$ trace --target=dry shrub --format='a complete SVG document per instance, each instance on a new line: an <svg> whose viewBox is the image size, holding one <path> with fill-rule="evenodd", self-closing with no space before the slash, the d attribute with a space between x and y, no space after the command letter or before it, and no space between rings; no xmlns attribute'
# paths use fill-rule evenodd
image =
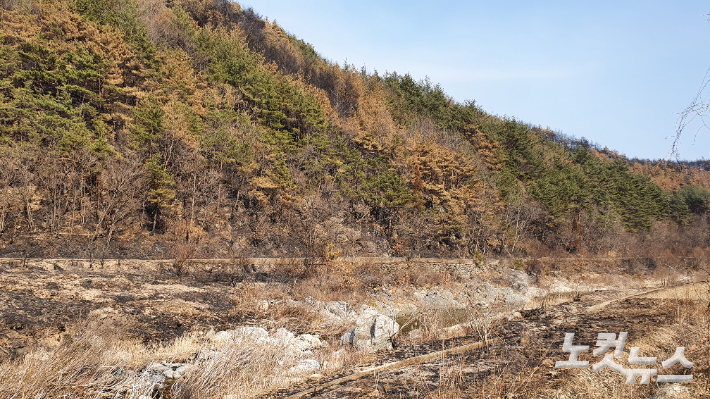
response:
<svg viewBox="0 0 710 399"><path fill-rule="evenodd" d="M539 259L532 259L524 263L524 268L522 269L536 281L541 277L547 276L551 270L549 266L545 264Z"/></svg>
<svg viewBox="0 0 710 399"><path fill-rule="evenodd" d="M99 320L93 319L77 326L73 335L66 336L59 346L53 349L40 347L30 352L23 358L15 361L0 363L0 397L100 397L104 394L113 393L120 393L127 398L136 398L144 394L149 395L151 387L136 383L135 376L127 371L146 363L148 354L141 343L125 338L131 326L119 321L108 319Z"/></svg>
<svg viewBox="0 0 710 399"><path fill-rule="evenodd" d="M292 269L286 273L282 270L280 274L292 274L293 289L291 293L294 298L300 299L310 297L323 302L343 300L352 304L364 301L369 293L376 292L379 288L396 286L407 287L422 287L445 286L453 281L453 277L450 272L433 268L428 265L410 263L398 265L380 265L373 262L353 263L343 258L336 258L331 260L315 263L305 266L306 270L298 274L299 270Z"/></svg>
<svg viewBox="0 0 710 399"><path fill-rule="evenodd" d="M233 398L248 398L267 393L277 387L287 385L289 381L280 373L273 372L280 367L280 348L274 345L246 345L240 341L222 348L217 355L197 364L177 383L173 385L171 392L174 398L178 399L197 398L221 398L228 394Z"/></svg>
<svg viewBox="0 0 710 399"><path fill-rule="evenodd" d="M388 270L383 269L381 266L372 262L358 264L353 271L353 278L359 283L362 288L373 289L377 287L392 284L401 279L402 274L400 269Z"/></svg>
<svg viewBox="0 0 710 399"><path fill-rule="evenodd" d="M618 373L607 369L597 372L593 372L591 368L578 371L566 384L564 388L560 389L551 396L556 397L569 397L594 399L611 398L629 399L646 398L652 395L652 385L643 385L635 384L629 385L625 384L625 378Z"/></svg>
<svg viewBox="0 0 710 399"><path fill-rule="evenodd" d="M371 282L368 286L373 287L380 285L391 285L423 287L443 286L453 281L454 277L451 272L433 267L427 264L413 263L407 263L385 269L375 264L368 264L364 265L360 272L359 279L366 283Z"/></svg>
<svg viewBox="0 0 710 399"><path fill-rule="evenodd" d="M180 277L186 270L189 260L194 258L199 253L201 241L207 236L204 230L196 224L186 221L184 222L169 222L169 235L171 243L171 250L170 252L174 259L172 267L175 274Z"/></svg>
<svg viewBox="0 0 710 399"><path fill-rule="evenodd" d="M315 310L297 302L277 303L272 309L270 314L276 322L274 326L284 327L296 333L309 332L314 332L325 333L329 330L321 328L324 326L324 320Z"/></svg>
<svg viewBox="0 0 710 399"><path fill-rule="evenodd" d="M678 270L668 267L659 267L652 273L650 277L654 280L660 282L662 286L671 285L678 282L681 276Z"/></svg>
<svg viewBox="0 0 710 399"><path fill-rule="evenodd" d="M414 273L413 285L418 286L434 286L445 285L451 281L452 277L449 273L439 270L433 269L424 265L420 265L414 268Z"/></svg>
<svg viewBox="0 0 710 399"><path fill-rule="evenodd" d="M195 245L191 244L183 243L175 245L173 252L175 257L172 267L174 272L177 276L181 276L185 271L187 264L188 260L192 258L196 251Z"/></svg>
<svg viewBox="0 0 710 399"><path fill-rule="evenodd" d="M255 282L242 282L237 285L233 302L233 307L229 312L229 317L238 320L260 319L264 321L268 320L268 327L274 329L283 327L295 333L316 332L323 334L333 334L342 333L345 326L341 324L334 325L320 313L320 309L304 302L304 298L310 297L316 300L325 302L327 297L317 295L319 291L317 279L305 279L296 283L290 291L288 286ZM297 298L301 301L295 301L290 298Z"/></svg>
<svg viewBox="0 0 710 399"><path fill-rule="evenodd" d="M710 299L710 284L702 282L701 283L689 284L671 288L656 292L652 292L643 296L644 298L667 299L675 300L681 302L688 302L694 310L697 301L707 304Z"/></svg>
<svg viewBox="0 0 710 399"><path fill-rule="evenodd" d="M427 397L434 399L457 398L471 396L465 392L467 387L466 377L464 371L465 368L470 367L467 363L458 359L451 362L453 364L442 364L439 373L439 383L436 390Z"/></svg>

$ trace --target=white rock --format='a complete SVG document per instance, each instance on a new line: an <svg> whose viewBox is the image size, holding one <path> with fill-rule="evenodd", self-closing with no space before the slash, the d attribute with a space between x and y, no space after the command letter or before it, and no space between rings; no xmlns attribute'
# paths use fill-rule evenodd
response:
<svg viewBox="0 0 710 399"><path fill-rule="evenodd" d="M414 339L418 339L423 337L424 335L424 331L423 333L422 329L414 329L416 330L411 330L408 335L410 338Z"/></svg>
<svg viewBox="0 0 710 399"><path fill-rule="evenodd" d="M257 302L257 307L259 310L266 311L269 309L269 301L265 300L262 300Z"/></svg>
<svg viewBox="0 0 710 399"><path fill-rule="evenodd" d="M309 334L303 334L291 340L287 346L286 350L291 354L300 355L311 355L313 350L320 348L324 345L322 341L317 337L313 335Z"/></svg>
<svg viewBox="0 0 710 399"><path fill-rule="evenodd" d="M454 299L454 295L448 291L438 291L434 290L429 292L421 299L426 303L428 307L436 309L458 309L466 307Z"/></svg>
<svg viewBox="0 0 710 399"><path fill-rule="evenodd" d="M165 382L166 378L163 373L153 373L147 370L139 377L143 380L147 380L148 389L159 388L163 387Z"/></svg>
<svg viewBox="0 0 710 399"><path fill-rule="evenodd" d="M323 316L337 321L342 322L346 320L352 320L358 315L350 306L347 302L343 301L331 301L324 305L320 312Z"/></svg>
<svg viewBox="0 0 710 399"><path fill-rule="evenodd" d="M511 282L510 287L518 291L524 291L528 288L529 284L529 277L525 272L518 270L513 269L509 269L509 273L510 273L513 281Z"/></svg>
<svg viewBox="0 0 710 399"><path fill-rule="evenodd" d="M237 337L242 338L253 341L257 343L262 343L269 342L269 336L268 331L260 327L255 327L248 326L244 327L241 327L234 330L234 336Z"/></svg>
<svg viewBox="0 0 710 399"><path fill-rule="evenodd" d="M313 374L309 376L308 375L308 380L314 381L318 381L323 379L324 377L322 374L318 373L314 374Z"/></svg>
<svg viewBox="0 0 710 399"><path fill-rule="evenodd" d="M348 303L344 301L331 301L326 304L325 310L334 315L341 318L345 318L350 317L355 315L355 313Z"/></svg>
<svg viewBox="0 0 710 399"><path fill-rule="evenodd" d="M183 375L193 367L193 365L191 364L183 364L183 365L179 367L174 371L182 375Z"/></svg>
<svg viewBox="0 0 710 399"><path fill-rule="evenodd" d="M222 331L215 333L211 338L212 341L218 343L223 343L228 342L233 340L233 332L231 331Z"/></svg>
<svg viewBox="0 0 710 399"><path fill-rule="evenodd" d="M380 314L377 309L369 307L364 309L362 313L357 319L355 328L341 337L341 344L352 344L357 347L362 348L368 347L376 350L385 349L392 349L391 339L399 330L399 324L392 318L388 316Z"/></svg>
<svg viewBox="0 0 710 399"><path fill-rule="evenodd" d="M197 359L200 360L205 360L213 358L218 353L219 353L215 348L212 348L208 349L202 349L197 355Z"/></svg>
<svg viewBox="0 0 710 399"><path fill-rule="evenodd" d="M297 337L294 341L298 343L298 346L307 350L310 349L316 349L322 347L323 343L317 336L309 334L302 334Z"/></svg>
<svg viewBox="0 0 710 399"><path fill-rule="evenodd" d="M232 330L221 331L215 334L211 337L211 341L222 344L231 342L244 341L249 341L253 343L265 343L270 341L268 332L264 328L258 327L245 326Z"/></svg>
<svg viewBox="0 0 710 399"><path fill-rule="evenodd" d="M290 344L295 337L293 333L288 330L284 328L280 328L273 334L272 341L275 345L286 346Z"/></svg>
<svg viewBox="0 0 710 399"><path fill-rule="evenodd" d="M392 349L392 344L391 339L399 330L399 324L394 319L384 315L378 315L375 320L371 334L371 342L374 347L378 349L383 348Z"/></svg>
<svg viewBox="0 0 710 399"><path fill-rule="evenodd" d="M314 359L306 359L301 361L296 365L289 369L288 374L294 375L295 374L304 374L308 373L311 374L315 372L320 371L321 367L320 363Z"/></svg>

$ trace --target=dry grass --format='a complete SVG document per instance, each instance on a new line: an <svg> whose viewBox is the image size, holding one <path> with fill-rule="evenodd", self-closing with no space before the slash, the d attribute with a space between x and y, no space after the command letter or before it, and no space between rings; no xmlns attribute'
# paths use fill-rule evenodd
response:
<svg viewBox="0 0 710 399"><path fill-rule="evenodd" d="M707 287L696 285L676 287L646 295L645 296L664 300L658 306L672 306L676 319L673 325L657 328L642 337L629 337L624 354L621 359L614 360L625 367L640 367L628 365L628 353L631 347L639 347L641 356L657 356L658 362L659 374L683 374L685 369L678 365L669 371L661 369L660 362L670 357L675 351L676 347L686 347L686 358L695 364L689 373L693 375L693 381L689 383L682 383L682 389L688 392L676 394L678 398L697 398L710 396L710 381L708 373L710 369L710 315L708 309ZM591 368L572 373L563 382L560 388L549 391L546 397L563 398L584 398L597 399L613 397L618 398L646 398L670 384L657 384L653 378L650 385L625 385L625 378L614 372L607 370L600 372L593 372Z"/></svg>
<svg viewBox="0 0 710 399"><path fill-rule="evenodd" d="M180 380L172 386L171 392L174 398L221 398L228 394L233 399L254 397L280 387L287 386L290 382L285 373L292 364L278 364L282 356L279 348L274 345L248 345L238 342L222 347L218 355L199 362Z"/></svg>
<svg viewBox="0 0 710 399"><path fill-rule="evenodd" d="M550 307L562 304L579 300L583 296L590 294L590 292L582 291L571 291L567 292L553 292L541 297L537 297L530 299L523 309L534 309Z"/></svg>
<svg viewBox="0 0 710 399"><path fill-rule="evenodd" d="M71 329L57 346L37 347L23 358L13 361L0 361L0 398L77 397L113 397L136 398L142 395L178 398L249 398L268 394L293 384L294 379L308 376L289 375L289 371L300 359L288 356L277 344L236 341L220 346L210 341L210 333L190 333L163 345L147 345L130 338L131 324L117 317L97 317ZM335 324L302 299L309 296L318 301L344 300L356 307L377 298L383 286L393 293L399 287L408 292L413 286L440 287L445 290L463 291L451 273L430 270L417 276L418 269L401 266L389 270L373 265L355 268L345 262L332 262L306 267L302 265L286 265L284 274L298 276L290 281L260 282L249 280L235 283L233 308L228 317L236 319L253 320L270 329L284 327L296 333L321 333L334 342L350 325L346 322ZM444 398L466 397L491 398L523 397L644 398L652 394L658 386L625 385L623 378L616 373L581 371L569 374L551 386L546 372L537 364L550 355L528 356L522 373L507 367L513 356L502 360L489 375L473 386L467 386L464 377L467 364L453 362L441 367L437 389L429 391L429 397ZM686 346L688 359L696 362L693 372L696 381L687 385L696 397L710 392L708 378L710 351L710 327L707 307L710 296L707 284L672 288L648 297L666 301L676 305L676 325L653 331L648 337L631 337L626 347L640 346L643 354L671 355L676 346ZM403 336L401 344L414 344L472 334L484 341L492 337L504 316L513 310L502 303L484 307L469 303L462 309L429 309L413 315L420 327L417 336ZM329 377L375 360L373 353L351 350L340 351L337 344L318 351L311 357L324 365L319 373ZM191 362L197 366L184 373L182 378L158 391L146 370L152 363L163 362ZM586 292L553 293L531 305L537 307L551 306L577 299ZM195 355L212 349L212 355L200 357ZM677 278L671 273L660 277Z"/></svg>
<svg viewBox="0 0 710 399"><path fill-rule="evenodd" d="M54 347L36 347L21 359L0 362L0 398L94 398L115 397L137 399L143 395L150 397L195 398L250 398L260 396L288 386L306 375L289 371L302 359L277 343L270 341L256 342L246 338L219 344L211 340L215 333L190 333L166 344L150 346L129 338L130 324L114 318L93 317L88 321L76 326ZM319 361L323 368L318 372L330 376L355 365L373 361L372 354L342 350L336 345L329 345L307 357ZM178 381L167 381L161 388L149 370L150 366L160 362L188 362L193 365Z"/></svg>
<svg viewBox="0 0 710 399"><path fill-rule="evenodd" d="M503 356L492 373L477 383L466 383L463 377L466 365L454 362L443 366L439 372L440 380L435 390L431 391L427 397L436 398L457 398L461 397L482 398L568 398L604 399L609 398L638 399L648 398L664 389L673 388L672 384L657 384L654 379L647 385L636 384L630 385L625 384L625 378L618 373L608 370L593 372L590 368L562 374L557 370L529 361L536 358L541 362L552 355L542 353L538 356L527 356L527 365L517 372L506 367L516 357L513 351L509 357ZM625 367L640 368L628 364L628 354L631 347L636 346L640 347L641 356L657 356L660 374L683 374L685 369L678 365L670 370L663 370L660 362L670 357L680 345L686 348L686 357L695 364L687 373L694 374L693 382L680 384L670 397L684 399L708 397L710 393L710 313L707 284L697 284L681 287L675 287L654 293L653 297L659 299L659 306L670 306L676 317L672 325L660 327L643 336L629 337L622 358L614 360ZM548 304L573 299L574 293L549 299ZM478 326L480 336L485 334L485 327ZM486 320L479 317L479 324ZM558 379L550 379L557 374ZM590 361L599 359L589 357Z"/></svg>
<svg viewBox="0 0 710 399"><path fill-rule="evenodd" d="M33 348L23 359L0 362L0 398L79 397L95 398L108 397L138 398L142 395L153 397L192 398L248 398L267 394L288 386L304 375L290 375L288 370L301 360L287 355L283 348L273 343L233 342L217 347L210 340L210 333L191 333L162 345L147 345L130 337L131 324L117 314L97 311L88 322L79 324L67 333L57 345ZM284 327L296 333L328 332L333 342L349 327L348 323L335 324L302 300L308 295L319 301L344 300L355 306L372 299L372 292L385 284L404 286L411 283L444 284L449 280L449 274L433 271L416 276L417 270L403 267L388 271L372 265L356 269L345 263L329 263L304 272L293 282L266 283L251 281L237 283L230 317L257 320L270 329ZM311 358L318 360L323 367L318 373L328 376L374 361L374 354L366 351L343 350L336 344L317 351ZM428 311L421 315L427 328L426 339L442 338L440 329L471 319L471 314L463 315L447 309ZM156 385L154 375L147 371L151 365L160 362L190 362L196 366L183 373L183 377L160 388ZM212 349L211 355L203 358L197 355Z"/></svg>
<svg viewBox="0 0 710 399"><path fill-rule="evenodd" d="M685 301L703 301L707 302L710 301L710 284L706 283L696 283L660 290L661 291L652 292L642 296L643 298L665 299L669 299Z"/></svg>
<svg viewBox="0 0 710 399"><path fill-rule="evenodd" d="M119 393L128 398L137 398L143 394L150 394L151 387L141 383L130 370L135 370L147 362L150 354L142 344L122 337L128 329L127 325L115 320L93 320L76 327L74 333L65 337L62 343L55 348L37 348L18 361L0 363L0 397L5 398L15 397L19 398L30 397L34 398L55 397L100 397L107 393Z"/></svg>

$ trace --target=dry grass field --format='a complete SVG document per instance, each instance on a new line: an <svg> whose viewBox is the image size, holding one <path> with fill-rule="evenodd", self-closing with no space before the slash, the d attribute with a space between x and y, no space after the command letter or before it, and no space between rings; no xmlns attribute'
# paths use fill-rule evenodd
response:
<svg viewBox="0 0 710 399"><path fill-rule="evenodd" d="M370 265L367 280L341 263L321 268L318 274L285 280L275 271L262 275L233 271L228 279L218 271L195 267L180 274L162 266L121 270L78 267L73 269L34 267L30 265L4 264L0 270L0 398L225 398L286 397L310 389L321 398L394 397L435 398L617 398L682 397L695 398L710 397L710 334L708 285L703 282L674 286L644 288L653 277L586 278L582 275L568 276L569 290L552 292L515 306L498 297L485 306L470 300L463 308L423 308L397 318L404 327L392 351L371 352L341 346L339 339L352 325L335 321L307 306L304 297L316 301L345 300L354 307L417 304L412 292L419 290L477 290L482 279L501 286L505 284L505 266L479 272L477 284L448 272L430 270L412 279L411 270L389 268L376 280L371 277L380 269ZM686 357L693 362L693 382L674 385L661 383L627 385L619 372L554 368L554 362L568 358L561 348L565 332L575 332L575 342L593 347L598 332L629 332L624 355L616 361L627 368L629 347L640 346L642 356L657 356L659 363L672 355L677 345L686 347ZM238 339L226 342L217 340L218 332L242 326L260 326L272 333L282 327L297 334L317 334L326 344L309 356L323 366L318 371L297 375L292 371L303 359L289 355L275 340ZM370 368L401 361L405 365L318 389L325 383ZM484 348L430 358L410 365L408 359L483 341ZM156 385L156 370L172 366L180 375ZM541 278L533 289L554 288L560 279ZM581 360L600 361L590 354L583 354ZM588 284L596 278L598 284L591 290ZM283 271L293 277L298 270ZM683 371L678 364L671 371ZM658 285L669 284L656 278Z"/></svg>

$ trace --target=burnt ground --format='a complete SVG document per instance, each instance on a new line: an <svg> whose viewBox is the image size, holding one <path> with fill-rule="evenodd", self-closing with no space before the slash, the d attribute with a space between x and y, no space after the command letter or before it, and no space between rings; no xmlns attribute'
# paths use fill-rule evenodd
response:
<svg viewBox="0 0 710 399"><path fill-rule="evenodd" d="M239 283L208 273L190 273L179 277L168 267L142 271L138 268L94 270L87 268L31 267L0 262L0 357L20 357L36 344L58 343L67 329L93 312L115 312L127 316L132 325L127 334L150 343L170 340L192 330L222 330L260 321L258 316L235 312L235 298L239 294ZM527 397L538 391L544 392L569 382L569 376L577 370L555 370L554 361L568 359L561 349L565 332L576 332L575 343L594 346L598 332L628 332L630 344L664 326L676 324L679 307L685 306L681 301L665 299L631 298L611 303L599 312L585 312L591 306L635 292L629 291L598 291L566 303L522 312L522 319L493 323L488 336L502 338L500 342L481 351L473 351L422 364L372 375L319 391L313 397L325 398L390 397ZM375 362L347 366L342 374L327 377L333 379L367 368L482 340L480 334L473 330L469 336L414 345L404 340L392 351L378 353ZM707 341L698 352L685 352L690 360L697 363L692 372L697 376L707 371L710 351ZM287 390L273 393L270 398L283 397L311 388L328 380L302 383Z"/></svg>
<svg viewBox="0 0 710 399"><path fill-rule="evenodd" d="M588 345L594 349L598 332L628 332L627 351L634 341L676 322L678 307L685 305L677 301L631 298L609 304L605 309L592 313L584 311L590 306L601 302L618 293L602 292L584 297L577 301L542 309L524 311L522 320L503 322L495 328L490 337L499 337L502 341L481 351L473 351L418 365L371 375L318 391L304 397L333 398L386 397L405 398L454 397L508 397L512 398L539 397L569 381L569 376L579 370L554 369L554 361L568 360L568 355L562 352L562 344L566 332L575 332L574 345ZM453 347L481 341L480 334L467 337L412 346L401 347L380 356L379 360L368 367L400 360ZM687 357L696 363L692 371L696 379L707 373L709 349L706 344L703 349L685 353ZM283 397L316 387L327 381L308 383L268 396L272 398ZM644 397L650 396L659 387L653 385L635 385ZM600 360L590 354L579 357L594 363ZM619 382L623 383L624 377L618 375Z"/></svg>
<svg viewBox="0 0 710 399"><path fill-rule="evenodd" d="M27 352L33 344L58 342L68 327L86 318L92 312L114 313L123 315L132 324L127 333L146 342L157 342L170 340L192 330L224 330L243 322L241 316L231 313L235 288L227 282L217 282L193 276L178 277L168 269L143 273L138 271L95 271L81 268L70 270L58 268L51 270L35 267L20 267L16 265L0 264L0 358L4 355L14 358Z"/></svg>

